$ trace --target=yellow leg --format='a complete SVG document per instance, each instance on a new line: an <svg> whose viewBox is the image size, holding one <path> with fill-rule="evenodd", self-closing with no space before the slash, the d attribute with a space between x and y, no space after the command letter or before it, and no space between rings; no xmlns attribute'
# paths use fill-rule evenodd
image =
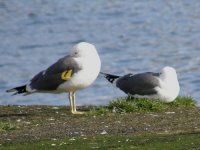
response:
<svg viewBox="0 0 200 150"><path fill-rule="evenodd" d="M82 112L76 111L76 107L75 96L75 92L71 92L72 96L71 94L72 98L72 111L73 109L72 114L85 114L85 112Z"/></svg>
<svg viewBox="0 0 200 150"><path fill-rule="evenodd" d="M73 104L73 109L76 113L76 106L75 99L76 101L75 92L72 92L72 98L73 102L72 100Z"/></svg>
<svg viewBox="0 0 200 150"><path fill-rule="evenodd" d="M73 103L74 105L73 100L72 92L69 92L69 96L68 94L70 105L70 110L73 114L74 108Z"/></svg>

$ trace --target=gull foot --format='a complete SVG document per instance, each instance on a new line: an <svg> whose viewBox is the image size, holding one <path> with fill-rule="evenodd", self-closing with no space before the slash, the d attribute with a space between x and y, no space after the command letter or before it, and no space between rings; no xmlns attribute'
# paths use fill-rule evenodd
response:
<svg viewBox="0 0 200 150"><path fill-rule="evenodd" d="M72 111L72 114L82 115L87 113L86 112L74 111Z"/></svg>

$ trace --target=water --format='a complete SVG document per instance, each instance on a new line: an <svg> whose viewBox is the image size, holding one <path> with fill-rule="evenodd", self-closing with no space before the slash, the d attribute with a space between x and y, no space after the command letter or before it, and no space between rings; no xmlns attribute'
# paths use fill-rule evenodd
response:
<svg viewBox="0 0 200 150"><path fill-rule="evenodd" d="M131 72L136 73L148 71L158 71L165 66L172 66L176 68L181 86L181 95L190 95L200 102L200 73L200 8L200 0L188 0L157 0L153 1L133 0L128 0L124 1L118 0L85 1L77 0L61 0L57 1L49 0L34 0L30 1L24 0L19 0L15 1L9 0L2 0L0 3L0 105L17 104L29 105L32 104L57 105L65 105L69 104L66 94L55 95L51 94L36 94L24 97L22 96L10 96L5 90L18 85L24 84L37 73L41 70L46 68L58 59L69 52L73 45L81 41L87 41L95 44L102 60L102 71L111 73L121 75ZM119 90L115 88L103 78L100 75L92 86L77 93L77 101L78 105L90 104L101 105L108 104L110 99L126 95Z"/></svg>

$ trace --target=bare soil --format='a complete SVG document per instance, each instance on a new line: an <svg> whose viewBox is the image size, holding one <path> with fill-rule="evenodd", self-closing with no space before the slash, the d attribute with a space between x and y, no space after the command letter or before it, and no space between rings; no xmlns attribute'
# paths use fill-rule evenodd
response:
<svg viewBox="0 0 200 150"><path fill-rule="evenodd" d="M95 116L91 115L74 115L70 114L68 107L62 106L0 106L0 144L4 145L32 142L41 140L50 139L54 138L61 139L68 137L87 136L91 136L107 134L108 135L126 135L130 136L135 135L160 134L190 133L195 133L200 134L200 108L196 107L187 108L183 107L178 108L169 110L162 112L137 112L118 114L120 113L109 113L105 115L99 115ZM79 107L80 110L88 111L88 107Z"/></svg>

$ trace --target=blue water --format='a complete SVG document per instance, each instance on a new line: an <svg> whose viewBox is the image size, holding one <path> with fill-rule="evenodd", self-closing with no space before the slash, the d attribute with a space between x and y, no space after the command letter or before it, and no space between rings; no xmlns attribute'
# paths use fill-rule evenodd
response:
<svg viewBox="0 0 200 150"><path fill-rule="evenodd" d="M46 68L58 59L69 52L73 45L81 41L86 41L96 45L102 61L102 71L122 75L131 72L136 73L148 71L158 71L165 66L172 66L176 68L181 86L181 95L189 95L200 101L200 22L200 0L168 0L165 1L161 0L148 1L142 0L105 0L97 1L89 0L85 1L77 0L33 0L29 1L25 0L5 0L0 2L0 105L17 104L21 104L28 105L33 104L56 105L69 105L66 94L55 95L51 94L36 94L28 96L10 96L5 90L25 83L41 70ZM92 86L77 93L77 105L89 104L102 105L108 104L112 98L126 95L119 90L115 88L102 77L99 77Z"/></svg>

